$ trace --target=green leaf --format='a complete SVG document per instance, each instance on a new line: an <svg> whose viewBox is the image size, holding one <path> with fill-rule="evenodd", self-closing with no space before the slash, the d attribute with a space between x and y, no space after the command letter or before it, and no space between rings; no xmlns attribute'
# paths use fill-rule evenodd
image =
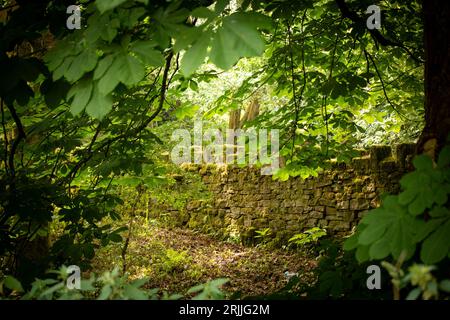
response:
<svg viewBox="0 0 450 320"><path fill-rule="evenodd" d="M385 236L390 243L391 253L394 258L397 260L402 252L406 252L406 258L408 258L414 253L415 245L414 239L416 231L414 228L414 218L406 214L402 214L401 216L396 219L388 229Z"/></svg>
<svg viewBox="0 0 450 320"><path fill-rule="evenodd" d="M449 146L445 146L440 152L438 159L437 164L439 168L444 168L450 165L450 148Z"/></svg>
<svg viewBox="0 0 450 320"><path fill-rule="evenodd" d="M114 61L114 55L109 55L105 57L98 63L98 65L96 69L95 68L93 79L96 80L101 78L109 68Z"/></svg>
<svg viewBox="0 0 450 320"><path fill-rule="evenodd" d="M100 93L104 94L108 94L114 90L116 86L120 83L120 80L121 76L119 67L115 64L115 60L112 65L100 79L98 82L98 89Z"/></svg>
<svg viewBox="0 0 450 320"><path fill-rule="evenodd" d="M199 18L204 18L208 19L216 17L216 13L212 11L205 7L197 7L191 12L191 16Z"/></svg>
<svg viewBox="0 0 450 320"><path fill-rule="evenodd" d="M229 279L227 278L217 278L219 279L215 279L209 282L210 286L215 287L219 287L229 282Z"/></svg>
<svg viewBox="0 0 450 320"><path fill-rule="evenodd" d="M121 82L128 86L133 85L140 81L144 77L145 73L144 67L140 61L136 58L132 56L125 53L116 56L114 60L111 65L106 72L101 78L98 85L99 91L103 94L107 94L114 90L118 83Z"/></svg>
<svg viewBox="0 0 450 320"><path fill-rule="evenodd" d="M439 228L433 233L423 242L420 254L423 262L427 264L434 264L440 261L446 257L449 253L450 245L450 219L446 223Z"/></svg>
<svg viewBox="0 0 450 320"><path fill-rule="evenodd" d="M343 246L343 249L347 251L350 251L356 248L358 244L358 236L357 234L353 234L353 235L346 239Z"/></svg>
<svg viewBox="0 0 450 320"><path fill-rule="evenodd" d="M390 253L390 249L389 240L385 238L381 238L370 246L369 253L371 259L381 260L382 259L386 258Z"/></svg>
<svg viewBox="0 0 450 320"><path fill-rule="evenodd" d="M381 223L368 225L361 233L358 238L358 243L364 245L368 245L372 243L373 243L381 238L385 232L387 227L387 224L382 221L379 222Z"/></svg>
<svg viewBox="0 0 450 320"><path fill-rule="evenodd" d="M255 22L251 20L251 16L247 16L243 13L236 13L223 19L223 25L218 30L213 37L211 53L210 55L211 61L219 67L225 70L230 68L242 57L248 57L259 56L264 52L265 46L265 42L256 28Z"/></svg>
<svg viewBox="0 0 450 320"><path fill-rule="evenodd" d="M67 96L68 100L69 98L74 97L73 101L72 101L70 110L73 115L77 115L83 111L88 103L90 101L93 87L92 82L88 79L83 79L70 89Z"/></svg>
<svg viewBox="0 0 450 320"><path fill-rule="evenodd" d="M104 23L102 27L102 32L100 33L100 37L104 40L108 42L111 42L116 36L118 32L117 28L118 29L120 25L120 21L117 19L113 19L109 20L107 19L103 19Z"/></svg>
<svg viewBox="0 0 450 320"><path fill-rule="evenodd" d="M164 65L164 57L160 51L154 49L156 43L149 41L138 41L131 44L131 49L145 64L156 67Z"/></svg>
<svg viewBox="0 0 450 320"><path fill-rule="evenodd" d="M72 56L68 56L70 57L66 57L62 63L54 70L53 75L53 80L55 81L63 77L64 76L71 65L75 58Z"/></svg>
<svg viewBox="0 0 450 320"><path fill-rule="evenodd" d="M429 206L430 206L430 199L422 196L418 196L418 197L414 199L414 200L408 207L409 212L414 216L424 213L425 209Z"/></svg>
<svg viewBox="0 0 450 320"><path fill-rule="evenodd" d="M229 19L235 20L239 23L243 23L256 29L256 28L260 28L269 30L272 28L273 24L273 20L269 17L260 13L254 12L237 12L233 14L232 14Z"/></svg>
<svg viewBox="0 0 450 320"><path fill-rule="evenodd" d="M355 256L358 262L361 263L369 260L370 259L369 250L369 246L359 245L356 251L356 252Z"/></svg>
<svg viewBox="0 0 450 320"><path fill-rule="evenodd" d="M54 293L63 288L65 285L64 283L60 282L43 291L40 295L42 297L49 298L47 297L52 297Z"/></svg>
<svg viewBox="0 0 450 320"><path fill-rule="evenodd" d="M134 300L147 300L148 298L147 294L143 290L139 289L134 286L130 285L126 285L124 289L124 293L125 297Z"/></svg>
<svg viewBox="0 0 450 320"><path fill-rule="evenodd" d="M442 280L439 285L440 290L450 293L450 280L448 279L444 279L446 280Z"/></svg>
<svg viewBox="0 0 450 320"><path fill-rule="evenodd" d="M24 291L22 286L20 282L15 278L11 276L6 276L4 280L4 285L9 289L18 292L22 292Z"/></svg>
<svg viewBox="0 0 450 320"><path fill-rule="evenodd" d="M149 278L147 277L143 277L145 278L140 278L136 279L131 282L132 285L137 288L141 287L146 284L149 280Z"/></svg>
<svg viewBox="0 0 450 320"><path fill-rule="evenodd" d="M177 109L176 108L175 114L176 118L181 120L187 117L192 117L195 115L199 108L199 106L192 106L188 105L188 106L181 107Z"/></svg>
<svg viewBox="0 0 450 320"><path fill-rule="evenodd" d="M423 171L426 168L430 168L431 159L426 156L418 157L416 164L422 169L417 169L416 171L406 174L400 181L401 186L406 190L400 194L399 203L405 204L409 203L408 208L409 213L414 216L424 213L427 208L431 208L435 202L440 203L446 200L447 195L440 184L441 176L436 170Z"/></svg>
<svg viewBox="0 0 450 320"><path fill-rule="evenodd" d="M127 1L125 0L96 0L96 4L100 12L103 13L109 10L111 10L115 8L125 2Z"/></svg>
<svg viewBox="0 0 450 320"><path fill-rule="evenodd" d="M83 71L85 72L89 72L93 70L96 67L99 56L98 57L97 53L91 50L85 50L80 56L80 61L81 59L84 63L82 66Z"/></svg>
<svg viewBox="0 0 450 320"><path fill-rule="evenodd" d="M203 290L205 286L204 284L200 284L190 288L187 292L189 294L198 292Z"/></svg>
<svg viewBox="0 0 450 320"><path fill-rule="evenodd" d="M217 14L221 13L228 5L230 1L231 0L219 0L215 3L214 12Z"/></svg>
<svg viewBox="0 0 450 320"><path fill-rule="evenodd" d="M406 300L416 300L420 295L422 291L421 288L416 288L412 290L411 290L407 297L406 296Z"/></svg>
<svg viewBox="0 0 450 320"><path fill-rule="evenodd" d="M415 239L416 242L419 242L426 238L429 234L435 231L445 220L446 219L432 219L426 222L421 221L422 225L418 229Z"/></svg>
<svg viewBox="0 0 450 320"><path fill-rule="evenodd" d="M111 95L105 95L99 92L98 88L94 88L94 90L92 98L89 103L86 107L86 112L91 116L97 119L102 119L105 115L111 111L113 103L113 99L112 99Z"/></svg>
<svg viewBox="0 0 450 320"><path fill-rule="evenodd" d="M407 205L408 204L414 200L416 196L416 192L414 190L410 189L407 190L399 194L399 203L403 205Z"/></svg>
<svg viewBox="0 0 450 320"><path fill-rule="evenodd" d="M413 163L414 167L418 170L428 171L433 169L433 164L432 160L429 156L425 155L419 155L414 158Z"/></svg>
<svg viewBox="0 0 450 320"><path fill-rule="evenodd" d="M121 238L123 237L118 234L114 233L113 233L109 235L109 239L114 242L120 242L124 239Z"/></svg>
<svg viewBox="0 0 450 320"><path fill-rule="evenodd" d="M431 210L429 212L430 216L434 218L445 217L450 218L450 210L444 207L440 206L436 206Z"/></svg>
<svg viewBox="0 0 450 320"><path fill-rule="evenodd" d="M78 80L87 72L92 71L95 67L97 63L98 57L96 53L91 50L85 50L79 55L75 58L69 67L64 74L65 78L70 82L74 82Z"/></svg>
<svg viewBox="0 0 450 320"><path fill-rule="evenodd" d="M255 28L249 17L249 20L245 20L241 18L236 19L236 13L224 19L223 25L230 33L234 35L235 41L233 45L235 50L237 50L239 56L244 57L248 57L257 56L261 55L264 51L265 47L265 43L261 35Z"/></svg>
<svg viewBox="0 0 450 320"><path fill-rule="evenodd" d="M232 33L230 33L226 28L220 28L216 33L213 38L212 43L212 48L210 54L210 58L213 63L217 66L225 70L229 69L236 63L239 58L238 54L232 47L235 40Z"/></svg>
<svg viewBox="0 0 450 320"><path fill-rule="evenodd" d="M98 296L97 300L104 300L108 299L112 292L112 289L110 285L107 285L103 286L99 296Z"/></svg>
<svg viewBox="0 0 450 320"><path fill-rule="evenodd" d="M398 196L389 196L384 199L381 207L373 210L363 217L360 224L365 227L358 236L358 249L364 246L370 246L371 252L366 253L368 257L385 257L387 249L396 259L403 250L409 255L413 254L415 247L415 237L418 227L415 218L408 214L405 208L398 203Z"/></svg>
<svg viewBox="0 0 450 320"><path fill-rule="evenodd" d="M122 83L129 86L133 85L139 82L144 77L145 73L144 67L141 62L134 57L130 55L126 55L124 56L120 56L121 60L116 63L120 66L117 66L121 73L120 79Z"/></svg>
<svg viewBox="0 0 450 320"><path fill-rule="evenodd" d="M183 57L181 61L181 66L180 68L185 77L189 77L204 61L206 56L208 47L211 41L209 32L203 34L201 38L194 43L191 48L187 50Z"/></svg>
<svg viewBox="0 0 450 320"><path fill-rule="evenodd" d="M202 33L201 28L197 27L193 27L187 29L183 32L177 35L175 39L175 43L173 48L175 53L177 53L185 49L201 36Z"/></svg>

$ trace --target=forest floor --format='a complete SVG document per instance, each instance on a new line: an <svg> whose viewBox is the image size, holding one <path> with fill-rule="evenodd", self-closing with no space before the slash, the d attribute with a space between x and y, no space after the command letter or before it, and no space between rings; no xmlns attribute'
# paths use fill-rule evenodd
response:
<svg viewBox="0 0 450 320"><path fill-rule="evenodd" d="M314 278L312 270L317 266L317 261L306 253L288 250L260 247L251 247L219 240L212 237L189 230L180 228L168 228L149 223L140 217L133 224L133 231L129 243L125 259L126 263L126 270L132 278L149 277L149 287L156 288L169 293L178 293L185 294L190 287L217 278L229 278L229 283L223 287L225 291L238 297L265 295L276 292L284 287L287 283L284 271L298 273L301 281L310 283ZM101 249L97 252L93 267L96 273L111 270L113 266L123 267L123 261L122 254L123 244L116 244Z"/></svg>

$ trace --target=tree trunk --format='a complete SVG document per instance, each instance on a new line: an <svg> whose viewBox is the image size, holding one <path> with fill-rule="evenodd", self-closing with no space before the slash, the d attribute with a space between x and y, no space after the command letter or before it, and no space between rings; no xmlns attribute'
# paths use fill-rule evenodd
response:
<svg viewBox="0 0 450 320"><path fill-rule="evenodd" d="M423 0L424 23L425 57L425 126L417 145L417 149L418 153L425 153L435 158L440 149L444 146L447 137L449 133L450 123L450 48L449 44L450 34L450 1L446 0Z"/></svg>

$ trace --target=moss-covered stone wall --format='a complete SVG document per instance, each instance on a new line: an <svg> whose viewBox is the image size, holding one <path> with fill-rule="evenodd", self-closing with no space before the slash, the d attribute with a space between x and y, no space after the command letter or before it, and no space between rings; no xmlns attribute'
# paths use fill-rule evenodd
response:
<svg viewBox="0 0 450 320"><path fill-rule="evenodd" d="M329 234L341 236L349 232L358 222L365 212L379 205L380 197L384 192L395 193L399 188L399 180L406 171L408 160L413 151L413 145L399 145L393 150L389 147L381 146L373 147L361 157L353 159L351 164L334 164L332 169L320 173L318 177L311 177L306 179L292 178L284 182L272 180L272 176L261 175L258 169L249 167L241 168L235 166L195 165L184 166L186 170L197 173L211 194L210 200L194 200L187 203L184 209L178 210L165 206L153 210L153 216L169 215L171 221L177 224L218 234L225 237L239 238L245 242L253 240L257 230L268 228L275 242L285 243L292 235L316 226L326 228Z"/></svg>

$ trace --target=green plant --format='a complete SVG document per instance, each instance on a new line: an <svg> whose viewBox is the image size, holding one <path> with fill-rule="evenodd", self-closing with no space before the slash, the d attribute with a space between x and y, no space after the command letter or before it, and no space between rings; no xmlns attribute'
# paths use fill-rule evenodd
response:
<svg viewBox="0 0 450 320"><path fill-rule="evenodd" d="M164 253L160 258L159 265L162 272L170 273L183 271L185 268L191 261L187 251L179 251L169 248Z"/></svg>
<svg viewBox="0 0 450 320"><path fill-rule="evenodd" d="M399 195L389 195L384 197L380 207L369 212L361 221L354 235L345 242L344 249L349 250L356 249L356 257L359 261L380 260L390 256L397 260L401 253L406 252L405 260L411 259L418 249L421 261L427 264L434 264L448 258L450 253L450 213L448 199L450 192L450 146L445 146L437 158L437 163L433 163L432 159L426 155L416 156L413 161L415 171L408 173L402 177L400 183L403 190Z"/></svg>
<svg viewBox="0 0 450 320"><path fill-rule="evenodd" d="M68 277L67 268L64 266L57 270L49 271L55 275L55 278L37 279L33 282L30 290L25 292L20 282L13 277L7 276L0 281L0 299L44 300L51 300L55 299L64 300L79 300L86 299L109 300L147 300L152 299L175 300L184 297L180 294L170 294L166 292L159 293L159 289L144 289L143 286L148 282L147 278L136 279L130 281L126 275L120 275L118 266L111 271L104 272L100 277L92 274L89 279L81 280L81 289L70 289L66 286ZM221 288L229 280L225 279L215 279L204 284L198 285L188 290L187 295L195 299L205 300L210 299L223 299L224 293Z"/></svg>
<svg viewBox="0 0 450 320"><path fill-rule="evenodd" d="M225 284L230 280L223 278L219 278L203 284L195 286L188 290L188 294L192 294L197 293L192 300L211 300L224 299L225 295L221 288Z"/></svg>
<svg viewBox="0 0 450 320"><path fill-rule="evenodd" d="M306 293L307 299L326 299L330 298L335 299L387 299L389 296L388 284L387 277L382 276L382 290L368 290L366 285L367 277L366 269L371 263L358 263L351 252L347 252L342 249L342 244L338 242L327 240L322 240L319 245L321 254L317 268L313 269L316 277L316 282L312 284L310 283L301 283L299 289L300 293Z"/></svg>
<svg viewBox="0 0 450 320"><path fill-rule="evenodd" d="M300 247L310 244L316 244L319 240L327 235L327 233L326 229L318 227L314 227L312 228L307 230L301 233L296 234L289 239L288 242L289 245L294 245Z"/></svg>
<svg viewBox="0 0 450 320"><path fill-rule="evenodd" d="M256 235L254 237L258 242L257 246L262 246L266 245L269 241L271 236L271 229L269 228L263 228L265 229L255 230Z"/></svg>
<svg viewBox="0 0 450 320"><path fill-rule="evenodd" d="M441 151L435 164L428 155L419 155L414 158L413 163L415 170L403 176L400 182L402 189L399 195L388 195L384 197L380 207L369 212L361 221L353 235L345 241L344 248L347 252L356 249L355 257L360 262L390 258L397 262L395 266L387 261L383 261L383 265L389 272L392 278L394 299L400 299L400 290L409 282L414 285L420 285L410 293L409 298L417 298L422 292L422 297L426 299L438 296L438 285L429 272L436 267L429 266L435 264L441 273L440 277L448 277L448 269L450 253L450 212L449 208L450 180L450 146L445 146ZM416 281L418 273L429 280L420 283ZM406 277L401 267L405 263L409 268L409 272Z"/></svg>
<svg viewBox="0 0 450 320"><path fill-rule="evenodd" d="M450 291L450 280L446 279L442 280L438 283L438 281L432 273L437 268L434 266L430 266L419 264L414 264L409 267L406 274L401 268L401 265L394 265L383 260L382 265L389 273L392 279L392 283L394 287L394 298L399 299L401 298L400 291L401 290L407 287L412 287L405 299L408 300L417 300L420 296L423 300L438 299L442 299L444 295L448 299Z"/></svg>

